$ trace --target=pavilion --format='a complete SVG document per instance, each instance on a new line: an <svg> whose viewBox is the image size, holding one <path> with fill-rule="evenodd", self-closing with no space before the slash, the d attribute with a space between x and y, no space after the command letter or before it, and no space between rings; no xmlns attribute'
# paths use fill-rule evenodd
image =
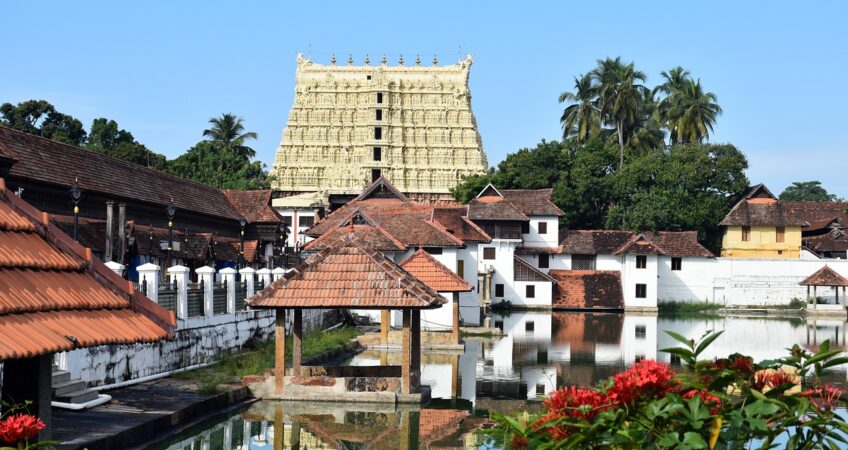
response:
<svg viewBox="0 0 848 450"><path fill-rule="evenodd" d="M813 310L822 305L817 305L817 287L822 286L828 286L832 287L835 293L835 304L840 306L841 311L845 310L844 305L840 305L840 298L839 291L841 286L844 298L845 296L846 286L848 286L848 280L828 266L826 265L799 283L801 286L807 286L807 298L808 304L812 299ZM810 294L810 288L812 285L812 297Z"/></svg>
<svg viewBox="0 0 848 450"><path fill-rule="evenodd" d="M54 353L101 345L152 342L173 337L176 324L175 316L133 288L132 283L121 278L93 255L91 249L83 247L66 235L44 214L16 196L6 188L4 179L0 178L0 360L3 364L2 398L5 412L7 404L19 405L29 402L28 413L38 415L48 426L38 438L48 439L51 425L52 370Z"/></svg>
<svg viewBox="0 0 848 450"><path fill-rule="evenodd" d="M275 368L272 388L269 378L250 387L257 397L297 400L379 402L406 402L419 403L427 399L430 390L420 386L420 319L421 311L440 307L445 301L436 291L385 256L353 236L345 236L308 258L304 264L273 283L267 288L247 301L251 308L276 309L276 335ZM307 367L302 365L302 310L318 308L394 310L402 310L402 366L338 367ZM293 337L292 370L285 372L286 309L293 309L292 333Z"/></svg>

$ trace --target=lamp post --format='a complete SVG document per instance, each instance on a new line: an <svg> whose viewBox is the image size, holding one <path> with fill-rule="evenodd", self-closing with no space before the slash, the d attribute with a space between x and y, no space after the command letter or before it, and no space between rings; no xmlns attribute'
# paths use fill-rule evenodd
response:
<svg viewBox="0 0 848 450"><path fill-rule="evenodd" d="M242 264L244 261L244 229L247 222L245 217L242 215L239 221L241 229L240 232L240 243L239 260L238 265L240 270L242 268Z"/></svg>
<svg viewBox="0 0 848 450"><path fill-rule="evenodd" d="M167 263L167 267L171 267L172 259L173 237L173 219L176 212L176 208L173 201L172 197L166 209L166 211L168 218L168 237L167 256L168 254Z"/></svg>
<svg viewBox="0 0 848 450"><path fill-rule="evenodd" d="M78 179L75 177L75 182L70 191L71 197L74 204L74 208L73 211L74 215L73 230L73 239L77 241L78 227L79 209L78 205L82 195L83 191L80 187L78 183Z"/></svg>
<svg viewBox="0 0 848 450"><path fill-rule="evenodd" d="M153 228L152 224L151 224L148 229L148 262L152 262L152 253L154 234Z"/></svg>

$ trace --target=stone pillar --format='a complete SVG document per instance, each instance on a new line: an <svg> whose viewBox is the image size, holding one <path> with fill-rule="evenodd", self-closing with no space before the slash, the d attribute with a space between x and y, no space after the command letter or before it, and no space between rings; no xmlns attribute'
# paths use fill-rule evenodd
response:
<svg viewBox="0 0 848 450"><path fill-rule="evenodd" d="M219 271L221 278L221 282L226 283L227 289L227 310L229 314L235 312L235 278L236 270L228 267L223 269Z"/></svg>
<svg viewBox="0 0 848 450"><path fill-rule="evenodd" d="M117 261L124 263L127 249L126 245L127 231L125 227L126 223L126 207L125 203L121 202L118 205L118 215L117 226L119 239L118 249L118 256Z"/></svg>
<svg viewBox="0 0 848 450"><path fill-rule="evenodd" d="M106 233L104 251L104 261L109 262L113 260L113 239L114 217L113 211L114 201L108 200L106 203Z"/></svg>
<svg viewBox="0 0 848 450"><path fill-rule="evenodd" d="M125 266L121 264L114 261L109 261L104 264L108 267L108 268L117 274L118 276L123 277L123 273L125 269Z"/></svg>
<svg viewBox="0 0 848 450"><path fill-rule="evenodd" d="M452 330L451 343L457 345L460 343L460 323L459 319L460 317L459 309L459 293L454 291L452 301Z"/></svg>
<svg viewBox="0 0 848 450"><path fill-rule="evenodd" d="M271 284L272 280L272 270L265 268L256 271L257 276L263 282L263 286L266 288Z"/></svg>
<svg viewBox="0 0 848 450"><path fill-rule="evenodd" d="M275 395L282 395L284 390L285 364L285 330L286 310L279 307L276 311L275 338Z"/></svg>
<svg viewBox="0 0 848 450"><path fill-rule="evenodd" d="M239 270L242 280L246 282L246 287L247 291L246 294L246 298L251 297L254 293L255 280L255 276L256 270L250 267L247 267Z"/></svg>
<svg viewBox="0 0 848 450"><path fill-rule="evenodd" d="M286 270L282 268L278 267L272 270L272 275L273 281L277 280L286 274Z"/></svg>
<svg viewBox="0 0 848 450"><path fill-rule="evenodd" d="M402 346L401 350L402 354L401 362L402 370L402 374L401 381L403 394L408 394L412 393L411 386L411 339L411 311L405 308L402 312L403 323L402 328Z"/></svg>
<svg viewBox="0 0 848 450"><path fill-rule="evenodd" d="M421 369L421 336L420 319L421 311L416 309L411 311L411 343L410 352L411 356L410 379L410 387L413 392L418 392Z"/></svg>
<svg viewBox="0 0 848 450"><path fill-rule="evenodd" d="M294 317L293 322L293 352L292 350L293 358L293 376L300 376L301 372L302 354L302 309L294 309L293 312Z"/></svg>
<svg viewBox="0 0 848 450"><path fill-rule="evenodd" d="M47 354L30 358L5 360L3 366L2 402L10 404L23 405L25 401L33 402L28 406L28 412L36 415L43 420L47 428L38 434L37 441L49 440L52 427L52 370L53 354Z"/></svg>
<svg viewBox="0 0 848 450"><path fill-rule="evenodd" d="M176 280L177 288L177 319L185 319L188 317L187 298L187 288L189 279L190 269L184 266L178 265L166 269L172 283Z"/></svg>
<svg viewBox="0 0 848 450"><path fill-rule="evenodd" d="M140 289L143 289L143 283L146 282L146 296L158 304L159 275L160 266L150 263L146 263L139 266L135 269L139 272L139 283Z"/></svg>
<svg viewBox="0 0 848 450"><path fill-rule="evenodd" d="M211 316L214 314L213 301L214 296L213 289L213 283L215 271L212 267L207 266L203 266L195 270L195 272L198 276L198 282L203 283L204 291L203 289L204 297L204 316Z"/></svg>

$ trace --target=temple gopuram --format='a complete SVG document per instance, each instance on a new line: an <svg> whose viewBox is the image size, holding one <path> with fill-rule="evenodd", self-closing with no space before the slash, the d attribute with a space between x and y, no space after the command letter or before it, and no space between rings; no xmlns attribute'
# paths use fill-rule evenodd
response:
<svg viewBox="0 0 848 450"><path fill-rule="evenodd" d="M372 65L367 55L363 65L354 65L351 57L346 64L336 64L335 55L329 65L318 64L298 55L294 101L271 172L275 179L273 187L277 192L273 203L276 208L297 207L305 201L335 208L358 195L363 189L382 176L390 180L401 191L417 201L436 202L449 199L449 191L467 175L485 173L487 162L471 105L471 96L468 84L471 56L455 64L439 66L435 57L432 65L421 64L420 58L405 66L402 55L397 65L388 66L385 55L380 63Z"/></svg>

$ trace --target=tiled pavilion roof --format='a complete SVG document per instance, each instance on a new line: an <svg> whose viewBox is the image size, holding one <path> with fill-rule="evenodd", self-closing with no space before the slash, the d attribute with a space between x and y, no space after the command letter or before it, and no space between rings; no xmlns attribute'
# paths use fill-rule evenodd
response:
<svg viewBox="0 0 848 450"><path fill-rule="evenodd" d="M467 292L472 290L472 286L462 278L441 263L423 249L419 249L408 258L401 262L400 266L415 277L423 282L437 292Z"/></svg>
<svg viewBox="0 0 848 450"><path fill-rule="evenodd" d="M343 237L336 245L328 246L309 258L299 267L273 283L260 293L247 300L251 307L258 308L345 308L368 309L429 309L441 306L445 301L437 292L416 278L378 251L369 247L354 237Z"/></svg>
<svg viewBox="0 0 848 450"><path fill-rule="evenodd" d="M275 210L271 206L272 190L249 190L245 191L235 190L223 190L232 207L250 223L258 222L261 223L278 223L282 220Z"/></svg>
<svg viewBox="0 0 848 450"><path fill-rule="evenodd" d="M0 360L26 358L84 347L109 344L125 344L155 341L168 338L173 334L176 322L173 314L158 306L92 256L91 250L82 247L49 221L48 216L7 191L4 180L0 179Z"/></svg>
<svg viewBox="0 0 848 450"><path fill-rule="evenodd" d="M799 283L801 286L848 286L848 280L828 266L826 265Z"/></svg>

